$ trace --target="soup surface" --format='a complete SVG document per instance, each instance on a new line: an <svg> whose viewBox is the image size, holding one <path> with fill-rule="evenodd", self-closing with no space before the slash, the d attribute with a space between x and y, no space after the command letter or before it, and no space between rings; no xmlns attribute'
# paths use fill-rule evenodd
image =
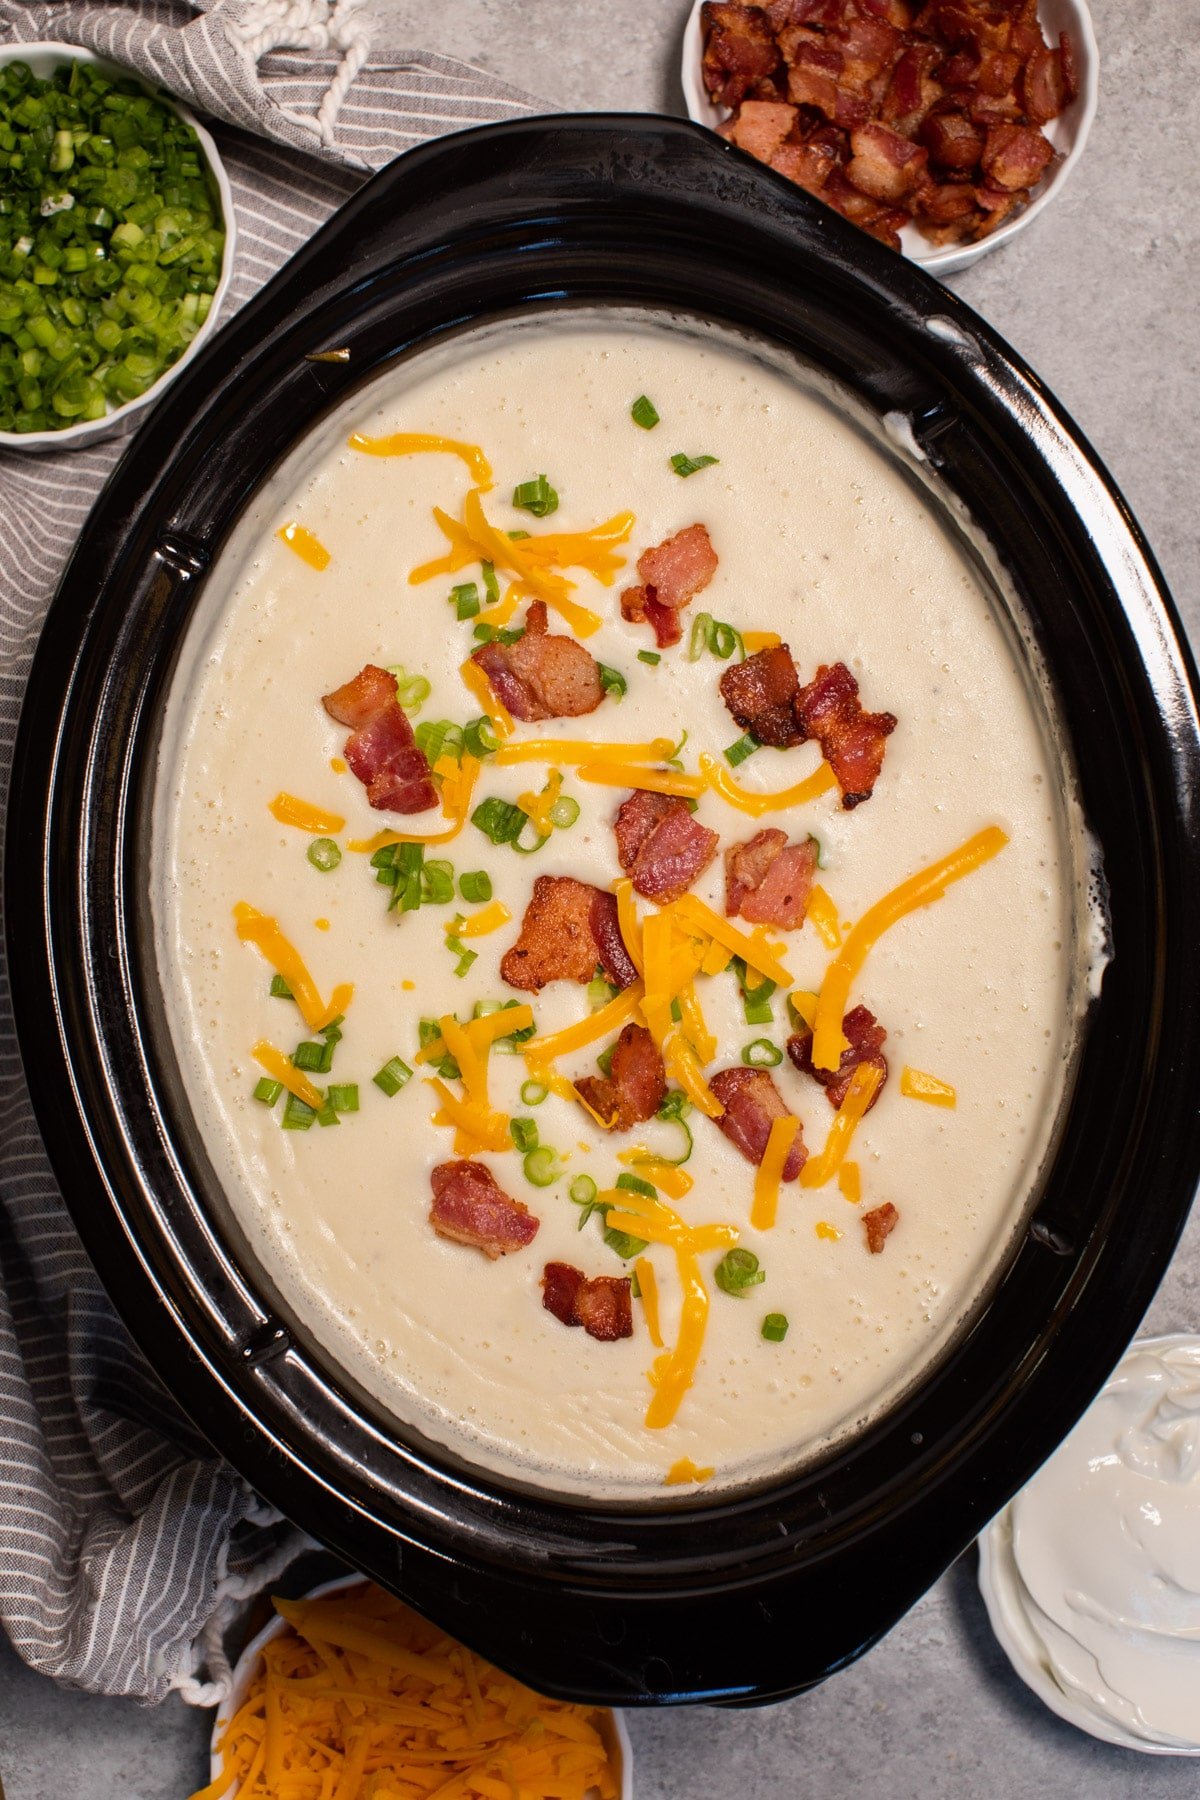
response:
<svg viewBox="0 0 1200 1800"><path fill-rule="evenodd" d="M507 325L394 369L322 425L255 500L214 572L173 688L162 742L151 888L160 966L175 1047L214 1166L255 1249L299 1318L389 1411L472 1459L563 1490L625 1498L660 1493L668 1477L731 1485L775 1471L857 1426L918 1376L981 1294L1014 1238L1054 1127L1077 1017L1081 890L1068 782L1016 632L961 541L895 458L798 373L700 326L614 315ZM867 713L895 715L870 797L849 807L821 758L832 738L724 756L745 733L717 684L781 638L804 686L837 663L854 675ZM518 720L497 757L495 690L461 671L487 631L520 632L540 579L552 635L575 640L602 665L603 699L585 716ZM645 981L560 978L514 988L502 973L539 877L570 877L609 893L622 878L622 938ZM347 759L348 730L321 703L369 665L389 671L434 766L440 804L411 815L375 808ZM613 817L647 771L696 806L672 818L716 833L719 851L676 901L620 862ZM643 553L700 524L717 560L670 645L620 607ZM726 852L766 830L784 832L808 903L802 925L727 914ZM496 1258L431 1223L431 1171L465 1160L491 1172L519 1244ZM610 1131L604 1088L571 1092L630 1024L665 1054L666 1114ZM869 1057L839 1112L821 1080L789 1056L825 996L809 1061L842 1049L840 993L886 1031L883 1089ZM744 1120L741 1146L716 1123L718 1071L762 1069L809 1154L801 1179L771 1180L792 1130ZM456 1065L435 1021L468 1024L503 1001L529 1006L536 1037L485 1044L477 1029ZM280 1059L296 1054L322 1112L277 1089ZM967 843L975 850L921 893L903 885ZM566 1325L593 1295L621 1337ZM394 434L436 434L483 453L385 445ZM799 801L748 811L745 798L807 783ZM552 968L572 929L559 920L537 952ZM307 1021L289 953L312 978ZM649 429L630 414L644 394L660 417ZM445 841L393 846L388 831ZM512 746L561 744L516 762ZM578 1023L566 1047L541 1040ZM511 502L532 481L533 512Z"/></svg>

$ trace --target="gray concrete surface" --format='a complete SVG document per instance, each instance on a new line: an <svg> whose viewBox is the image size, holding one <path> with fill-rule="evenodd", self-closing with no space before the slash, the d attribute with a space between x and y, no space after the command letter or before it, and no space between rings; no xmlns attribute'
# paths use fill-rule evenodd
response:
<svg viewBox="0 0 1200 1800"><path fill-rule="evenodd" d="M1195 499L1200 452L1200 267L1195 200L1200 118L1200 0L1091 0L1102 51L1102 104L1087 155L1061 198L1019 238L950 282L1026 356L1104 456L1148 533L1196 640L1200 640L1200 512ZM810 1696L763 1712L728 1714L700 1708L633 1719L639 1800L1013 1800L1046 1793L1067 1800L1165 1800L1200 1795L1200 1764L1109 1749L1057 1721L1016 1680L986 1626L970 1556L962 1560L873 1653ZM618 0L587 6L552 0L453 0L375 0L387 42L428 45L484 66L564 107L683 111L677 70L679 37L690 0ZM180 1800L202 1782L208 1720L173 1702L152 1711L59 1690L0 1648L0 1774L8 1800ZM1148 1317L1154 1329L1200 1329L1200 1220L1198 1214Z"/></svg>

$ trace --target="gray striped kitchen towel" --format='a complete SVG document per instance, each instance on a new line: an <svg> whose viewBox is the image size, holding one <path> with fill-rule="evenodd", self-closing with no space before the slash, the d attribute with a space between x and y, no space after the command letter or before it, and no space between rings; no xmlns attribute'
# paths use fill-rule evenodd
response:
<svg viewBox="0 0 1200 1800"><path fill-rule="evenodd" d="M0 960L0 1619L18 1652L38 1670L88 1689L153 1701L176 1689L198 1704L222 1699L228 1674L220 1643L222 1629L236 1603L270 1581L307 1543L220 1461L160 1387L116 1316L69 1221L39 1138L21 1073L6 970ZM173 91L213 121L233 188L238 227L237 262L226 308L231 312L265 282L355 188L362 175L429 136L538 109L528 97L467 65L419 50L371 60L369 16L352 0L198 0L198 4L27 4L0 0L0 45L54 39L99 51ZM0 452L0 793L6 793L18 712L35 644L62 565L122 445L110 442L82 451L34 456Z"/></svg>

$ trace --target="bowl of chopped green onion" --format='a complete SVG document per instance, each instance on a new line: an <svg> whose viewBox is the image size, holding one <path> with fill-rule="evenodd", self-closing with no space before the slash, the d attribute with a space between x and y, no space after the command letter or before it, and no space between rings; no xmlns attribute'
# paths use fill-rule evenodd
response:
<svg viewBox="0 0 1200 1800"><path fill-rule="evenodd" d="M214 329L232 270L235 230L231 188L212 139L182 104L86 49L55 42L0 47L0 447L39 451L82 446L120 430L160 392Z"/></svg>

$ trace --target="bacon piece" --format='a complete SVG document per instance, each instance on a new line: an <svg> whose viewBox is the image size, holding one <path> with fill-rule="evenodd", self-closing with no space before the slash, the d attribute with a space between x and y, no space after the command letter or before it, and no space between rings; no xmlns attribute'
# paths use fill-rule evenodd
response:
<svg viewBox="0 0 1200 1800"><path fill-rule="evenodd" d="M609 1077L586 1077L575 1081L574 1086L585 1102L609 1130L624 1131L653 1117L665 1098L667 1088L663 1058L649 1031L631 1023L622 1030L613 1049Z"/></svg>
<svg viewBox="0 0 1200 1800"><path fill-rule="evenodd" d="M839 91L835 77L829 73L805 63L791 68L788 75L788 99L797 106L805 106L815 108L827 118L833 120L837 112Z"/></svg>
<svg viewBox="0 0 1200 1800"><path fill-rule="evenodd" d="M769 166L812 194L819 194L838 163L837 153L831 146L809 142L799 145L783 144L769 160Z"/></svg>
<svg viewBox="0 0 1200 1800"><path fill-rule="evenodd" d="M1073 46L1068 35L1064 30L1059 37L1059 52L1062 75L1064 107L1077 99L1080 90Z"/></svg>
<svg viewBox="0 0 1200 1800"><path fill-rule="evenodd" d="M706 88L714 100L731 108L736 107L745 96L754 82L772 75L778 64L779 54L767 15L760 7L728 3L724 0L706 0L702 10L702 26L705 42L702 65Z"/></svg>
<svg viewBox="0 0 1200 1800"><path fill-rule="evenodd" d="M790 748L803 741L804 735L795 718L795 703L799 693L799 680L789 647L784 644L749 655L743 662L731 664L719 680L719 691L736 723L753 734L763 744L778 748Z"/></svg>
<svg viewBox="0 0 1200 1800"><path fill-rule="evenodd" d="M981 55L988 50L1007 50L1012 27L1012 20L995 11L979 10L964 5L942 4L936 8L937 32L949 44L969 44Z"/></svg>
<svg viewBox="0 0 1200 1800"><path fill-rule="evenodd" d="M907 137L914 135L931 107L942 95L941 85L932 78L932 68L938 54L932 45L925 44L908 48L895 63L880 109L882 121Z"/></svg>
<svg viewBox="0 0 1200 1800"><path fill-rule="evenodd" d="M934 113L923 121L919 137L929 152L931 161L940 168L956 174L969 174L977 168L984 144L984 136L965 115L955 112ZM921 198L923 210L928 206L924 193Z"/></svg>
<svg viewBox="0 0 1200 1800"><path fill-rule="evenodd" d="M683 799L636 790L620 805L614 824L620 866L630 875L635 891L662 904L678 899L714 859L719 841L717 834L696 822Z"/></svg>
<svg viewBox="0 0 1200 1800"><path fill-rule="evenodd" d="M762 1069L736 1066L716 1072L709 1080L709 1086L726 1111L715 1121L723 1133L750 1162L761 1165L773 1121L777 1118L792 1116L769 1073ZM808 1157L801 1130L797 1134L787 1158L781 1179L786 1182L795 1181Z"/></svg>
<svg viewBox="0 0 1200 1800"><path fill-rule="evenodd" d="M511 646L495 641L481 646L471 657L484 670L498 698L515 718L525 721L581 716L597 709L604 697L596 661L578 641L570 636L548 633L545 602L537 601L528 606L524 634Z"/></svg>
<svg viewBox="0 0 1200 1800"><path fill-rule="evenodd" d="M817 840L811 837L800 844L788 845L786 833L776 828L763 829L745 843L730 847L725 851L726 915L739 916L753 923L772 925L782 930L796 930L804 923L818 857Z"/></svg>
<svg viewBox="0 0 1200 1800"><path fill-rule="evenodd" d="M656 547L643 551L636 564L643 585L627 589L620 596L623 617L635 623L648 622L653 626L659 649L679 642L683 631L677 613L708 585L719 564L705 525L698 523L683 529Z"/></svg>
<svg viewBox="0 0 1200 1800"><path fill-rule="evenodd" d="M989 128L981 160L985 176L992 186L1010 190L1030 187L1039 180L1054 157L1053 147L1040 131L1011 124L998 124Z"/></svg>
<svg viewBox="0 0 1200 1800"><path fill-rule="evenodd" d="M794 106L746 99L741 106L734 124L732 140L740 148L767 163L795 126L797 115ZM639 560L639 571L648 582L652 579L641 569L644 558Z"/></svg>
<svg viewBox="0 0 1200 1800"><path fill-rule="evenodd" d="M861 707L857 681L845 664L820 665L813 681L800 690L796 703L796 718L804 736L817 739L841 789L843 810L851 810L869 798L882 767L887 738L898 723L891 713L867 713Z"/></svg>
<svg viewBox="0 0 1200 1800"><path fill-rule="evenodd" d="M881 1254L887 1239L898 1223L900 1215L898 1210L892 1203L888 1202L862 1215L862 1220L866 1233L868 1248L871 1254Z"/></svg>
<svg viewBox="0 0 1200 1800"><path fill-rule="evenodd" d="M491 1260L527 1246L538 1233L540 1222L525 1205L500 1188L486 1165L469 1160L459 1160L435 1166L431 1172L433 1202L429 1217L436 1233L447 1240L480 1249Z"/></svg>
<svg viewBox="0 0 1200 1800"><path fill-rule="evenodd" d="M925 173L929 153L923 147L912 144L900 134L879 123L869 123L851 133L852 157L846 168L846 178L855 187L875 199L890 203L901 201L917 187Z"/></svg>
<svg viewBox="0 0 1200 1800"><path fill-rule="evenodd" d="M661 649L670 647L681 640L682 630L678 612L659 603L643 585L623 590L620 603L623 617L634 623L650 623L654 630L657 647Z"/></svg>
<svg viewBox="0 0 1200 1800"><path fill-rule="evenodd" d="M977 221L979 217L974 186L968 183L953 183L930 187L921 195L920 218L937 227L950 227L968 220Z"/></svg>
<svg viewBox="0 0 1200 1800"><path fill-rule="evenodd" d="M596 945L597 957L608 979L623 991L637 979L637 970L630 957L620 930L617 902L614 893L594 888L590 911L590 928Z"/></svg>
<svg viewBox="0 0 1200 1800"><path fill-rule="evenodd" d="M888 1078L888 1064L881 1050L888 1034L865 1005L859 1005L846 1014L842 1022L842 1032L849 1042L835 1070L816 1069L812 1061L812 1030L806 1030L789 1038L787 1044L788 1055L797 1070L811 1077L823 1087L831 1105L836 1109L841 1106L856 1068L864 1063L879 1069L881 1079L867 1110L876 1103Z"/></svg>
<svg viewBox="0 0 1200 1800"><path fill-rule="evenodd" d="M517 940L501 960L500 973L510 986L537 993L548 982L565 979L584 984L592 980L600 953L593 927L593 906L599 890L572 877L540 875L536 880Z"/></svg>
<svg viewBox="0 0 1200 1800"><path fill-rule="evenodd" d="M1031 125L1040 127L1060 115L1065 103L1065 89L1061 53L1041 42L1027 61L1022 76L1021 91L1026 117Z"/></svg>
<svg viewBox="0 0 1200 1800"><path fill-rule="evenodd" d="M368 664L349 682L324 697L322 703L330 718L352 729L344 747L345 758L354 775L366 786L369 803L373 808L409 814L425 811L439 802L426 756L416 745L411 724L397 701L397 678L379 666Z"/></svg>
<svg viewBox="0 0 1200 1800"><path fill-rule="evenodd" d="M542 1281L544 1307L566 1326L584 1328L588 1335L599 1341L614 1341L633 1336L631 1281L629 1277L600 1276L589 1279L571 1265L556 1262L545 1265Z"/></svg>
<svg viewBox="0 0 1200 1800"><path fill-rule="evenodd" d="M885 22L877 18L862 17L845 22L836 32L836 38L844 59L844 80L853 86L862 87L890 66L903 48L902 35Z"/></svg>
<svg viewBox="0 0 1200 1800"><path fill-rule="evenodd" d="M996 99L1002 99L1010 94L1022 70L1021 59L1009 51L985 51L980 58L975 84L980 94Z"/></svg>

